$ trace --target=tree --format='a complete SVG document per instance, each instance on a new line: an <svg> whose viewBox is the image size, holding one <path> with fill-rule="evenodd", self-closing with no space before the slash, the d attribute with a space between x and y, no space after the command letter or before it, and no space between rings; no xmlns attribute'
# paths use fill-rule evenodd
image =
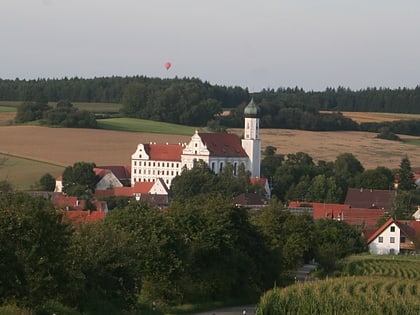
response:
<svg viewBox="0 0 420 315"><path fill-rule="evenodd" d="M407 156L405 156L401 161L399 169L397 174L398 184L398 190L401 191L399 190L409 191L415 189L416 185L415 186L414 175L411 166L410 162Z"/></svg>
<svg viewBox="0 0 420 315"><path fill-rule="evenodd" d="M316 220L316 233L315 237L316 243L316 253L315 258L323 269L328 272L333 270L338 260L352 254L359 253L367 250L367 246L365 240L361 237L361 232L354 227L342 221L327 219Z"/></svg>
<svg viewBox="0 0 420 315"><path fill-rule="evenodd" d="M392 172L390 169L383 167L377 167L376 169L370 170L366 170L362 173L358 174L355 179L355 183L357 188L377 189L386 190L392 188L394 177Z"/></svg>
<svg viewBox="0 0 420 315"><path fill-rule="evenodd" d="M185 238L178 228L166 213L157 208L153 208L143 203L132 202L128 207L111 212L106 218L105 223L108 227L127 234L129 239L127 244L131 249L134 254L135 268L135 272L133 278L142 298L151 301L158 299L167 302L176 303L180 303L182 296L182 292L180 292L181 273L184 267L183 263L185 242Z"/></svg>
<svg viewBox="0 0 420 315"><path fill-rule="evenodd" d="M63 179L63 191L68 195L75 196L89 200L91 196L94 192L96 185L98 181L98 178L93 169L97 166L93 163L81 162L77 162L72 166L67 166L62 175Z"/></svg>
<svg viewBox="0 0 420 315"><path fill-rule="evenodd" d="M73 238L71 252L72 258L67 261L71 265L76 276L77 281L72 284L73 288L68 297L70 303L77 306L79 310L90 314L94 312L90 308L93 304L95 308L95 313L115 313L122 309L126 310L135 305L138 293L137 286L137 279L136 258L139 254L131 245L133 240L129 234L103 222L100 223L80 225Z"/></svg>
<svg viewBox="0 0 420 315"><path fill-rule="evenodd" d="M46 173L41 177L39 182L40 184L40 190L49 191L54 191L56 183L56 181L54 177L49 173Z"/></svg>
<svg viewBox="0 0 420 315"><path fill-rule="evenodd" d="M20 305L31 307L39 307L49 300L64 301L67 294L71 294L72 288L71 274L67 266L71 258L70 253L70 245L72 233L70 226L61 222L61 218L56 213L52 204L39 197L32 197L24 193L0 194L0 255L0 303L6 301L12 301Z"/></svg>
<svg viewBox="0 0 420 315"><path fill-rule="evenodd" d="M217 299L231 297L240 297L252 293L259 294L276 280L269 274L273 269L270 253L267 249L261 234L250 224L247 210L243 208L232 205L231 201L225 199L217 194L202 194L191 199L172 202L168 211L175 224L179 229L184 238L187 249L182 285L185 294L184 299L190 301Z"/></svg>

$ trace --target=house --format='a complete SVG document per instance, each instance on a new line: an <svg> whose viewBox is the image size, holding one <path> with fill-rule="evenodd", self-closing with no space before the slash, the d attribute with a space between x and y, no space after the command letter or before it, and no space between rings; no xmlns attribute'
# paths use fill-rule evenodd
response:
<svg viewBox="0 0 420 315"><path fill-rule="evenodd" d="M312 215L314 219L331 219L345 222L361 229L364 236L367 240L376 230L376 226L379 219L387 213L384 209L368 208L354 208L347 204L322 203L312 202L305 202L291 201L288 206L288 210L295 214L304 213L308 213Z"/></svg>
<svg viewBox="0 0 420 315"><path fill-rule="evenodd" d="M260 177L261 151L261 141L259 135L259 108L252 100L244 109L245 124L244 135L242 142L235 134L215 133L203 133L196 131L189 143L167 144L158 144L154 143L144 144L138 144L136 151L132 154L131 161L131 186L134 186L136 182L153 182L162 179L167 186L171 186L172 179L176 176L181 174L183 168L192 169L195 160L202 160L207 163L211 170L217 174L221 172L223 168L227 163L232 163L234 175L240 165L244 165L246 171L250 171L252 177Z"/></svg>
<svg viewBox="0 0 420 315"><path fill-rule="evenodd" d="M392 202L397 192L393 190L385 190L365 189L349 188L347 192L344 204L348 204L352 207L357 208L383 209L386 211L390 211L392 207Z"/></svg>
<svg viewBox="0 0 420 315"><path fill-rule="evenodd" d="M166 208L169 204L169 189L166 185L163 179L159 178L159 179L153 182L136 182L133 187L117 187L105 190L96 190L94 196L99 199L109 197L125 197L132 198L138 201L146 202L151 206L155 206L161 208Z"/></svg>
<svg viewBox="0 0 420 315"><path fill-rule="evenodd" d="M392 254L409 253L416 250L416 242L420 235L420 221L412 220L397 220L390 218L378 229L369 237L367 242L369 247L369 251L373 254Z"/></svg>
<svg viewBox="0 0 420 315"><path fill-rule="evenodd" d="M96 174L99 180L96 185L95 190L104 190L117 187L124 187L130 185L130 172L128 167L120 166L104 166L102 167L97 167L93 168L94 173ZM62 176L56 177L56 183L55 192L62 192L63 186L62 180Z"/></svg>
<svg viewBox="0 0 420 315"><path fill-rule="evenodd" d="M234 198L233 199L233 204L236 206L242 206L250 209L254 211L259 210L267 205L267 201L266 197L260 194L252 192L247 192L239 195Z"/></svg>

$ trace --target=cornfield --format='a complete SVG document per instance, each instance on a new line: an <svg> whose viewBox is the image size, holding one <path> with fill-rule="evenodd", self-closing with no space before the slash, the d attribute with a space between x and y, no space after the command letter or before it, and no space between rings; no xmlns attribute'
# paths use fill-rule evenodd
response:
<svg viewBox="0 0 420 315"><path fill-rule="evenodd" d="M342 272L343 276L339 278L331 278L314 282L299 283L283 288L275 288L265 293L261 298L255 315L303 314L301 315L316 314L362 315L394 314L415 315L420 314L420 301L419 297L420 287L420 260L396 257L392 258L361 257L349 260L344 263Z"/></svg>

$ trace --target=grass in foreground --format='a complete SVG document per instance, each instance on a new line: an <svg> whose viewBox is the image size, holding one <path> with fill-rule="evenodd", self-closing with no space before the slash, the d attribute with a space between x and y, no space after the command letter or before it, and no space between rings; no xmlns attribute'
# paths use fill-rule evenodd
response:
<svg viewBox="0 0 420 315"><path fill-rule="evenodd" d="M193 134L196 128L194 127L180 125L162 122L147 120L131 118L111 118L109 119L99 119L98 124L100 128L108 130L127 131L134 132L157 133L166 134L189 135Z"/></svg>

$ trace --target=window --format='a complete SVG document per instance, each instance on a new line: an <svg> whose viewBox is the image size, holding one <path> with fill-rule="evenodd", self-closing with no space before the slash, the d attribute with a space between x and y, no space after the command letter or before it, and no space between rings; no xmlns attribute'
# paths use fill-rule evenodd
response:
<svg viewBox="0 0 420 315"><path fill-rule="evenodd" d="M390 243L395 243L395 237L390 237Z"/></svg>
<svg viewBox="0 0 420 315"><path fill-rule="evenodd" d="M379 243L383 243L383 237L379 237L378 240Z"/></svg>
<svg viewBox="0 0 420 315"><path fill-rule="evenodd" d="M215 167L215 162L212 162L211 165L211 169L214 173Z"/></svg>
<svg viewBox="0 0 420 315"><path fill-rule="evenodd" d="M401 236L400 241L400 243L405 243L406 242L406 238L403 236Z"/></svg>
<svg viewBox="0 0 420 315"><path fill-rule="evenodd" d="M220 165L219 172L221 172L223 168L223 162L221 162Z"/></svg>
<svg viewBox="0 0 420 315"><path fill-rule="evenodd" d="M395 226L391 226L390 230L391 232L395 232Z"/></svg>

